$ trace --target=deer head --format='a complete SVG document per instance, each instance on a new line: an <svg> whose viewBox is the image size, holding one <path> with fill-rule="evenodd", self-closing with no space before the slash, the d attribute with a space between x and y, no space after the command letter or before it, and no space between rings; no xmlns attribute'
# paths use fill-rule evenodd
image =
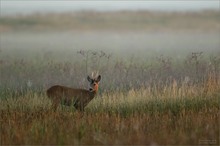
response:
<svg viewBox="0 0 220 146"><path fill-rule="evenodd" d="M87 79L90 83L89 85L90 85L89 91L93 92L91 91L93 91L97 92L98 90L98 86L101 79L101 75L99 75L95 77L94 76L92 73L92 77L88 76Z"/></svg>

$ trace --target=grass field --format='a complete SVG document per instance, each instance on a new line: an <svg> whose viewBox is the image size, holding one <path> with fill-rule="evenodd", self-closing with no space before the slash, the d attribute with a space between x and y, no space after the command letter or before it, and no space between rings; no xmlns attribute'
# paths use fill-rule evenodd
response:
<svg viewBox="0 0 220 146"><path fill-rule="evenodd" d="M0 145L6 145L44 145L158 145L219 145L220 78L219 23L219 12L211 11L182 13L141 12L120 12L116 13L84 12L57 14L36 14L24 16L5 16L0 19L1 42L0 47ZM87 88L87 82L86 77L93 71L98 71L102 76L98 94L87 106L83 115L74 108L60 105L57 111L51 110L51 101L47 97L45 92L51 86L57 84L75 88Z"/></svg>
<svg viewBox="0 0 220 146"><path fill-rule="evenodd" d="M104 78L112 77L110 72L106 73L103 77L98 96L87 106L83 116L72 107L60 106L57 111L51 110L51 101L46 97L45 92L49 86L59 82L70 86L76 83L75 87L77 87L77 79L74 75L69 83L68 79L60 81L68 76L73 64L53 63L48 65L42 64L37 66L21 60L15 64L12 62L8 64L1 63L1 75L8 78L1 78L1 92L0 109L1 115L0 119L1 125L1 144L72 144L112 144L116 145L129 144L161 144L210 144L215 145L219 144L219 113L220 85L218 66L219 68L218 58L215 58L216 67L200 74L200 66L195 66L191 68L195 71L189 72L190 68L186 69L174 68L171 72L164 63L162 66L156 64L154 69L146 69L145 74L151 73L151 77L144 79L139 74L142 69L140 66L133 71L129 72L129 76L126 77L126 72L121 76L117 69L112 67L116 81L112 80L109 81ZM29 76L31 80L27 80L20 82L24 76ZM175 75L179 69L183 72L176 77ZM13 71L15 75L13 78L8 71ZM40 78L37 74L46 76L44 79ZM118 62L111 61L114 67ZM128 71L135 68L129 65ZM77 73L82 74L86 70L82 70ZM203 65L207 64L203 61ZM52 77L51 73L55 74ZM86 83L86 80L81 81ZM53 73L52 71L55 66Z"/></svg>
<svg viewBox="0 0 220 146"><path fill-rule="evenodd" d="M131 90L125 93L120 92L116 93L104 94L94 99L86 109L83 117L72 107L61 107L55 112L50 108L51 102L44 94L37 94L30 91L19 97L13 98L8 98L0 101L1 113L1 144L72 144L112 144L116 145L127 144L157 144L161 145L166 144L191 144L208 144L215 145L219 144L219 106L220 90L219 86L211 84L210 82L201 87L197 86L177 87L175 84L171 86L166 86L159 90L155 88L149 89Z"/></svg>

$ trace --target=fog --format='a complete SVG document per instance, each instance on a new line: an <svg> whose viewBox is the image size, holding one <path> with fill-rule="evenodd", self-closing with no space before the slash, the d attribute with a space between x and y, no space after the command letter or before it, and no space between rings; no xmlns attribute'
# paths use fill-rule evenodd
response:
<svg viewBox="0 0 220 146"><path fill-rule="evenodd" d="M27 32L21 33L9 33L2 35L1 40L1 46L4 50L1 54L3 58L8 58L8 55L13 58L19 58L34 59L31 57L38 56L44 56L45 52L56 52L54 57L58 60L67 61L74 60L72 58L77 51L82 50L88 50L88 49L100 51L101 50L111 54L113 53L115 57L119 56L121 58L130 58L131 56L144 59L151 59L157 56L164 55L173 57L178 59L182 59L192 52L204 52L206 55L211 54L214 52L219 53L219 35L216 33L182 33L178 34L170 32L166 33L159 32L155 33L122 33L122 34L114 32L76 32L66 32L32 33Z"/></svg>
<svg viewBox="0 0 220 146"><path fill-rule="evenodd" d="M203 52L207 54L215 53L219 53L218 49L220 44L219 39L219 14L217 10L219 10L219 1L136 1L82 1L9 1L3 0L1 3L1 17L0 21L1 43L1 57L19 57L21 58L27 55L21 55L29 52L29 57L38 56L43 56L46 51L54 51L54 58L58 58L62 59L71 60L72 54L76 54L77 50L102 50L120 57L127 56L128 58L132 55L142 58L146 58L163 54L176 57L180 56L184 57L192 52ZM7 15L15 15L13 18ZM29 14L27 15L16 15L18 14ZM116 11L118 10L127 10L125 11ZM179 11L177 12L169 12L171 11Z"/></svg>

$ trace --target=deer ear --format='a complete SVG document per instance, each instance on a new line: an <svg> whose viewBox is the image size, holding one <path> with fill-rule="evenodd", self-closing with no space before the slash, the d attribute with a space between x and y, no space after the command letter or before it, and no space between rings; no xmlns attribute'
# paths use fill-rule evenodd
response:
<svg viewBox="0 0 220 146"><path fill-rule="evenodd" d="M96 80L98 83L101 79L101 75L99 75Z"/></svg>
<svg viewBox="0 0 220 146"><path fill-rule="evenodd" d="M90 82L93 80L88 76L87 75L87 80Z"/></svg>

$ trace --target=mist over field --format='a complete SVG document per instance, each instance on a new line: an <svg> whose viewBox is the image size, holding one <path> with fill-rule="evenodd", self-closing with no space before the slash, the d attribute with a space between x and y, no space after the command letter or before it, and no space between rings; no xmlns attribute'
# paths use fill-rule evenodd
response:
<svg viewBox="0 0 220 146"><path fill-rule="evenodd" d="M7 50L15 49L21 51L38 51L42 54L42 51L52 51L63 50L64 53L69 51L73 53L80 49L103 50L113 53L125 55L123 51L126 51L127 56L133 55L139 57L140 54L143 57L149 54L155 53L158 55L165 53L174 53L173 55L180 56L187 52L200 51L204 51L208 53L215 51L218 52L219 42L219 20L217 19L219 16L218 11L188 12L181 12L177 13L167 12L147 12L149 11L131 12L127 11L121 12L99 12L89 11L87 12L64 13L58 14L34 14L26 16L5 16L1 18L0 30L1 32L1 48Z"/></svg>
<svg viewBox="0 0 220 146"><path fill-rule="evenodd" d="M126 144L135 145L162 145L166 144L185 145L199 145L206 144L219 145L219 128L220 68L220 14L218 8L192 11L184 9L184 11L158 11L142 9L130 10L126 9L110 11L88 9L76 11L33 11L38 9L37 4L29 7L30 12L16 13L22 6L18 1L16 9L10 15L6 8L13 8L12 4L4 2L4 14L0 18L0 123L0 144L4 145L19 144L48 144L59 145L63 144L78 145L87 144L122 145ZM86 107L83 116L73 106L69 107L61 104L56 111L52 109L52 101L46 96L46 90L53 85L61 85L73 88L88 88L87 76L93 72L97 72L102 76L97 95ZM26 5L32 4L27 1Z"/></svg>

